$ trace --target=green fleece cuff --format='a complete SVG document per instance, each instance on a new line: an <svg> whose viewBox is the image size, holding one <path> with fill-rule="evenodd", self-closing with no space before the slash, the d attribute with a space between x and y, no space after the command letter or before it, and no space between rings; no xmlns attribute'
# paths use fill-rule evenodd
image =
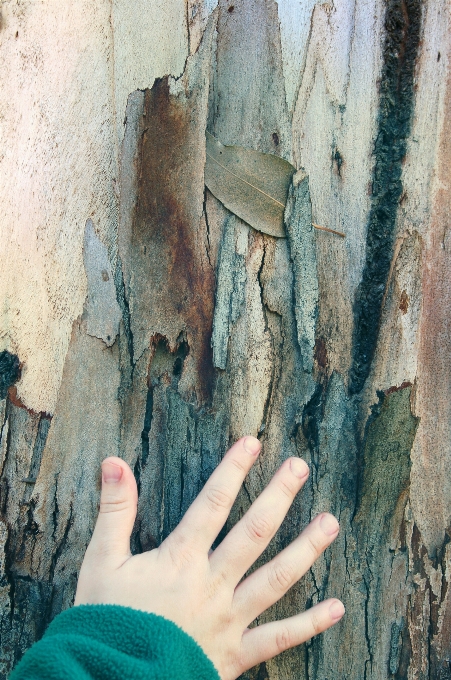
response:
<svg viewBox="0 0 451 680"><path fill-rule="evenodd" d="M43 638L29 650L10 676L10 680L133 680L219 680L219 675L211 662L197 643L173 622L159 616L116 605L81 605L64 611L52 621Z"/></svg>

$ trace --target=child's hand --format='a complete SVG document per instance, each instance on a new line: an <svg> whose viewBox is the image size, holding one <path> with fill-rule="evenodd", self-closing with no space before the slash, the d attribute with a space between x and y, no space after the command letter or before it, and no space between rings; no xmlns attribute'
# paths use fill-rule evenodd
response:
<svg viewBox="0 0 451 680"><path fill-rule="evenodd" d="M247 629L249 624L282 596L307 570L338 534L339 526L333 515L321 514L312 521L295 541L272 560L241 582L243 576L265 549L283 520L295 496L308 477L308 466L299 458L286 460L263 492L217 548L210 553L211 546L225 523L241 485L260 451L260 443L251 436L238 441L228 452L178 526L157 549L133 557L130 552L130 538L136 514L137 490L133 473L123 460L111 457L103 461L100 512L92 538L85 555L78 582L75 604L118 604L157 614L170 619L195 639L214 664L223 680L232 680L251 667L303 642L333 625L343 616L344 608L339 600L327 600L293 617Z"/></svg>

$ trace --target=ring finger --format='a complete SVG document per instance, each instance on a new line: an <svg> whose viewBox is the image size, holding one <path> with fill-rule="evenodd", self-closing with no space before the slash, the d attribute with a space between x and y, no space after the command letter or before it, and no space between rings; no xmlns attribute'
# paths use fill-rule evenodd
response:
<svg viewBox="0 0 451 680"><path fill-rule="evenodd" d="M333 515L326 513L322 513L314 519L292 543L268 563L256 570L236 588L233 603L234 609L243 621L244 626L248 626L254 619L280 599L308 570L320 555L335 539L339 531L339 524Z"/></svg>

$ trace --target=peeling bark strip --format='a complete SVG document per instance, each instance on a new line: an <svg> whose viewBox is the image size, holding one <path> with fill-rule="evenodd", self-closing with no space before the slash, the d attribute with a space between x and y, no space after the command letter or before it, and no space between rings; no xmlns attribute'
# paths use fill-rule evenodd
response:
<svg viewBox="0 0 451 680"><path fill-rule="evenodd" d="M210 22L196 56L188 59L186 70L179 80L169 77L157 80L152 88L145 91L141 117L135 122L140 139L136 161L137 195L128 243L121 236L120 245L126 283L125 293L130 311L130 327L133 338L133 363L137 362L154 336L165 337L172 352L185 339L190 349L182 378L182 385L186 395L195 394L199 403L210 401L213 388L213 366L210 342L213 314L215 277L207 253L208 233L203 215L205 148L205 136L211 51L214 23Z"/></svg>
<svg viewBox="0 0 451 680"><path fill-rule="evenodd" d="M396 232L397 211L402 192L401 174L403 161L405 157L414 106L414 71L420 40L422 5L421 0L388 0L385 21L386 36L383 51L384 66L381 74L378 130L374 151L375 161L372 188L372 200L367 231L366 260L361 282L357 290L354 311L355 326L354 331L352 364L350 371L350 391L355 394L361 391L369 373L377 341L381 309L391 263Z"/></svg>
<svg viewBox="0 0 451 680"><path fill-rule="evenodd" d="M451 646L450 642L451 620L451 605L449 591L450 578L451 546L449 533L447 533L444 543L433 558L428 555L424 540L416 524L412 527L411 538L411 560L415 574L414 586L410 595L407 620L408 628L404 637L408 637L407 644L408 660L412 676L416 680L446 680L451 677ZM424 623L425 612L428 618L426 627Z"/></svg>
<svg viewBox="0 0 451 680"><path fill-rule="evenodd" d="M97 236L92 221L88 218L85 228L83 251L84 264L88 287L85 309L87 320L87 333L103 340L108 348L113 345L119 332L119 327L122 316L116 297L116 293L111 266L108 256L107 249Z"/></svg>
<svg viewBox="0 0 451 680"><path fill-rule="evenodd" d="M285 215L285 221L293 270L293 292L298 341L303 359L304 370L312 372L315 340L316 321L318 310L318 286L315 239L311 217L311 204L308 177L300 170L293 178L293 183L290 187Z"/></svg>
<svg viewBox="0 0 451 680"><path fill-rule="evenodd" d="M50 583L39 581L33 571L32 564L38 529L33 517L35 502L32 495L51 421L47 416L34 413L14 404L9 399L0 403L0 414L4 405L4 416L1 420L0 433L0 662L0 677L5 678L26 649L41 636L48 622L48 608L51 601L52 587Z"/></svg>

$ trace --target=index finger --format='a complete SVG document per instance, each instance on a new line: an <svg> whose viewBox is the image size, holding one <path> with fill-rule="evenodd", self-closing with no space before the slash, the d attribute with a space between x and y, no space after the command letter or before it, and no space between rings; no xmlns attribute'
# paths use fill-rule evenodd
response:
<svg viewBox="0 0 451 680"><path fill-rule="evenodd" d="M208 551L228 518L230 511L243 482L250 469L257 458L261 448L260 442L252 436L247 436L237 441L226 454L221 462L210 477L200 493L187 511L179 524L172 533L172 538L176 541L187 542L192 545L196 544L199 548Z"/></svg>

